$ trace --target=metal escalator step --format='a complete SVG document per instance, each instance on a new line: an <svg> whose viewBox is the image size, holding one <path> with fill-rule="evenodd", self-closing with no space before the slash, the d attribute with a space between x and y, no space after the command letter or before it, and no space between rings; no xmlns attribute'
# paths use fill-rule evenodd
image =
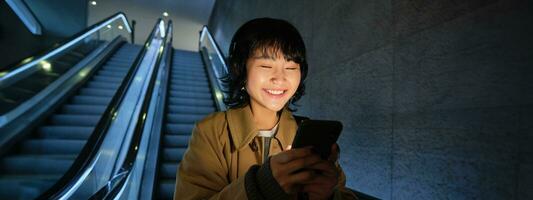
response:
<svg viewBox="0 0 533 200"><path fill-rule="evenodd" d="M90 81L87 85L88 88L106 89L110 89L115 90L121 85L119 84L107 83L103 83L95 81Z"/></svg>
<svg viewBox="0 0 533 200"><path fill-rule="evenodd" d="M175 91L192 92L201 92L208 93L210 92L210 88L208 87L189 86L176 85L172 85L171 84L170 89Z"/></svg>
<svg viewBox="0 0 533 200"><path fill-rule="evenodd" d="M199 81L206 82L208 81L207 76L196 76L180 75L170 75L171 79L174 80L188 80Z"/></svg>
<svg viewBox="0 0 533 200"><path fill-rule="evenodd" d="M62 174L67 171L72 164L75 158L74 156L66 156L62 158L57 156L51 157L40 155L26 155L20 156L10 156L6 157L1 160L0 169L3 173L16 174L25 174L23 175L32 174Z"/></svg>
<svg viewBox="0 0 533 200"><path fill-rule="evenodd" d="M160 180L158 190L159 191L158 194L157 199L166 200L172 200L175 188L175 180L173 179L168 179L166 180Z"/></svg>
<svg viewBox="0 0 533 200"><path fill-rule="evenodd" d="M56 125L80 126L96 126L97 123L100 117L99 115L83 115L63 114L54 114L51 118L50 120L51 124Z"/></svg>
<svg viewBox="0 0 533 200"><path fill-rule="evenodd" d="M170 134L181 135L190 135L194 126L193 124L165 124L166 132Z"/></svg>
<svg viewBox="0 0 533 200"><path fill-rule="evenodd" d="M187 64L183 64L175 63L174 65L173 63L172 70L175 71L189 71L199 73L204 73L205 75L205 69L203 68L203 64L197 65L192 64L192 65Z"/></svg>
<svg viewBox="0 0 533 200"><path fill-rule="evenodd" d="M215 111L215 107L213 106L203 107L205 106L192 106L174 105L169 105L168 107L168 111L172 113L181 113L200 114L207 114L211 113Z"/></svg>
<svg viewBox="0 0 533 200"><path fill-rule="evenodd" d="M0 177L0 196L3 199L35 199L47 189L51 187L60 177L60 175L53 179L47 178L49 179L43 179L38 176L34 175L29 175L28 177L15 179L11 177Z"/></svg>
<svg viewBox="0 0 533 200"><path fill-rule="evenodd" d="M176 163L181 161L186 150L186 148L164 148L163 151L163 161L167 161L169 162Z"/></svg>
<svg viewBox="0 0 533 200"><path fill-rule="evenodd" d="M190 114L172 113L167 113L166 116L166 121L170 123L178 123L182 124L187 123L191 123L193 124L198 121L206 117L204 116L206 115L198 114Z"/></svg>
<svg viewBox="0 0 533 200"><path fill-rule="evenodd" d="M117 77L124 77L125 73L119 72L115 72L103 70L101 70L97 72L97 75L99 75L112 76Z"/></svg>
<svg viewBox="0 0 533 200"><path fill-rule="evenodd" d="M190 136L184 135L164 135L163 141L163 145L166 147L179 147L186 148L188 145L190 138Z"/></svg>
<svg viewBox="0 0 533 200"><path fill-rule="evenodd" d="M91 96L88 96L76 95L78 96L74 96L71 101L73 104L88 105L106 105L111 101L112 97Z"/></svg>
<svg viewBox="0 0 533 200"><path fill-rule="evenodd" d="M209 83L207 82L199 81L183 80L172 80L171 85L178 85L195 86L202 86L209 87Z"/></svg>
<svg viewBox="0 0 533 200"><path fill-rule="evenodd" d="M57 139L31 139L23 142L21 148L21 153L34 154L78 154L83 147L86 142L85 140L79 140Z"/></svg>
<svg viewBox="0 0 533 200"><path fill-rule="evenodd" d="M116 83L120 83L123 79L124 78L116 77L109 77L98 75L96 76L94 76L93 79L94 81L105 82Z"/></svg>
<svg viewBox="0 0 533 200"><path fill-rule="evenodd" d="M87 140L90 136L92 133L94 128L92 127L87 127L65 126L43 126L38 129L39 136L42 138L53 139L66 139L83 140Z"/></svg>
<svg viewBox="0 0 533 200"><path fill-rule="evenodd" d="M178 166L179 164L176 162L163 162L160 168L161 177L164 179L171 179L175 180L177 172Z"/></svg>
<svg viewBox="0 0 533 200"><path fill-rule="evenodd" d="M180 75L196 77L206 77L206 73L202 72L198 72L184 71L175 71L177 72L172 72L171 75L178 75L178 76Z"/></svg>
<svg viewBox="0 0 533 200"><path fill-rule="evenodd" d="M188 98L205 99L209 99L213 100L212 95L210 92L205 93L193 92L175 91L169 91L170 97L179 97Z"/></svg>
<svg viewBox="0 0 533 200"><path fill-rule="evenodd" d="M95 115L99 115L103 114L106 108L106 106L102 105L78 105L68 104L63 106L62 107L61 114L80 114Z"/></svg>
<svg viewBox="0 0 533 200"><path fill-rule="evenodd" d="M174 97L170 97L168 100L169 104L174 105L178 105L197 106L214 106L214 104L213 100L200 99L186 98Z"/></svg>
<svg viewBox="0 0 533 200"><path fill-rule="evenodd" d="M80 93L78 94L83 95L99 96L106 97L112 97L115 93L116 91L112 89L107 89L89 88L81 88Z"/></svg>

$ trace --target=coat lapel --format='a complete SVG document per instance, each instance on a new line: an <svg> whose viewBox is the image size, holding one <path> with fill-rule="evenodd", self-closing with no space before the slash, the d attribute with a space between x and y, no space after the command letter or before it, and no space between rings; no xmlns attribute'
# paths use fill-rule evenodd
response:
<svg viewBox="0 0 533 200"><path fill-rule="evenodd" d="M255 137L258 130L255 126L250 106L245 106L241 108L230 109L226 111L226 116L229 128L232 141L235 146L236 150L240 150L248 145ZM296 131L297 127L296 122L290 111L285 107L282 112L280 119L278 131L276 136L280 141L282 145L283 150L287 150L287 146L291 144L294 138Z"/></svg>

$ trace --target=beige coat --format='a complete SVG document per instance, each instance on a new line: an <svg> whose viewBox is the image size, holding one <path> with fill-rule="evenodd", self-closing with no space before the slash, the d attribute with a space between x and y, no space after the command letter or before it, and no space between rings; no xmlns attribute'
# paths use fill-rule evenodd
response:
<svg viewBox="0 0 533 200"><path fill-rule="evenodd" d="M211 114L196 124L193 130L189 145L179 166L174 200L197 199L247 199L244 183L244 176L250 167L262 163L262 155L260 137L254 137L258 132L252 120L252 115L249 105L245 107ZM281 145L273 139L270 148L270 155L276 154L291 145L297 129L296 121L290 112L286 107L281 114L278 131L276 135ZM345 182L345 176L337 163L340 173L339 182L335 192L335 199L356 199L354 194L344 188ZM253 151L250 144L255 140L259 150Z"/></svg>

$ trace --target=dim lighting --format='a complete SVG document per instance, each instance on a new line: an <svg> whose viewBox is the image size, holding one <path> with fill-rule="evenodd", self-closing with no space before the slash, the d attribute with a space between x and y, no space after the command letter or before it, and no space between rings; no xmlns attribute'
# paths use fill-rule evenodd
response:
<svg viewBox="0 0 533 200"><path fill-rule="evenodd" d="M111 29L113 27L111 25L107 25L107 28Z"/></svg>
<svg viewBox="0 0 533 200"><path fill-rule="evenodd" d="M5 75L9 73L7 72L0 72L0 77L4 76Z"/></svg>
<svg viewBox="0 0 533 200"><path fill-rule="evenodd" d="M91 5L96 6L97 5L96 1L91 1L91 3L90 1Z"/></svg>
<svg viewBox="0 0 533 200"><path fill-rule="evenodd" d="M48 62L43 60L43 61L40 62L41 66L44 71L48 72L52 71L52 68L51 63Z"/></svg>
<svg viewBox="0 0 533 200"><path fill-rule="evenodd" d="M169 15L167 12L163 12L163 16L166 17L170 16Z"/></svg>
<svg viewBox="0 0 533 200"><path fill-rule="evenodd" d="M33 57L29 57L25 59L24 59L21 64L25 64L33 60Z"/></svg>
<svg viewBox="0 0 533 200"><path fill-rule="evenodd" d="M119 24L118 29L122 30L124 28L122 27L124 26L120 25Z"/></svg>

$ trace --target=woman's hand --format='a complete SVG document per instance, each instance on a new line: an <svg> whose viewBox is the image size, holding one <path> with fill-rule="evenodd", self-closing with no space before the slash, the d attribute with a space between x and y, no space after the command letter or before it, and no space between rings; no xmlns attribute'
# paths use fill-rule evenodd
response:
<svg viewBox="0 0 533 200"><path fill-rule="evenodd" d="M328 160L322 160L313 165L307 168L318 171L312 180L307 182L303 185L302 192L306 192L308 195L310 200L319 199L329 199L332 197L335 187L338 183L339 174L335 165L336 160L337 161L339 153L339 149L337 144L332 145L331 153Z"/></svg>
<svg viewBox="0 0 533 200"><path fill-rule="evenodd" d="M324 166L318 165L321 161L320 157L312 152L310 146L305 148L292 149L284 151L272 156L270 159L270 165L274 178L287 194L292 194L300 191L303 183L311 181L315 178L315 174L314 170L302 170L310 167L316 165L316 168L325 168Z"/></svg>

